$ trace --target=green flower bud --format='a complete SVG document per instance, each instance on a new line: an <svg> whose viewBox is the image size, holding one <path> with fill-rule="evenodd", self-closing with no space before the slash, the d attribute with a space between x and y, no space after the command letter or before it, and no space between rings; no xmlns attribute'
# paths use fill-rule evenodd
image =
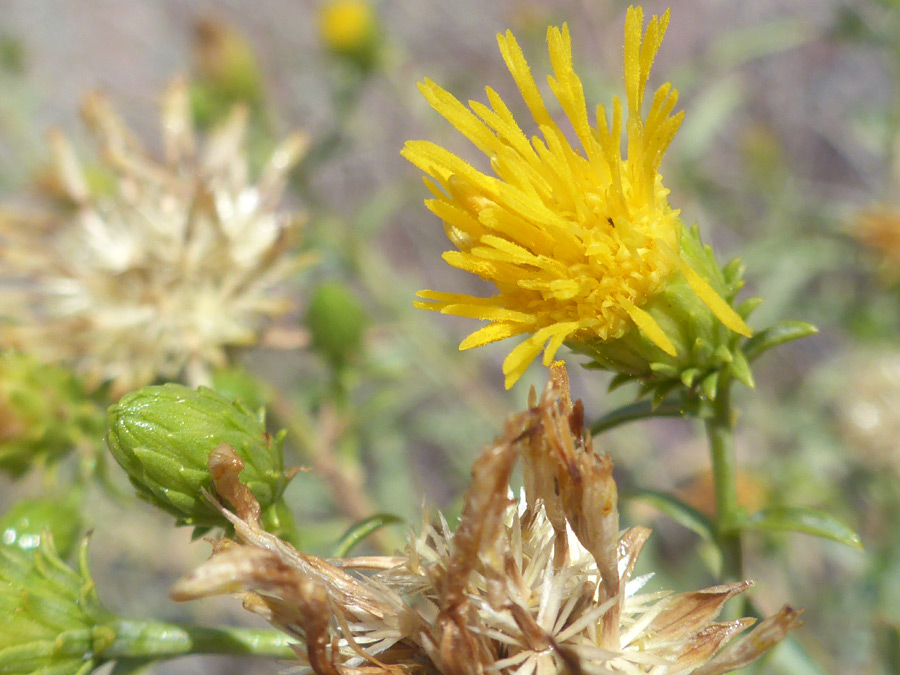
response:
<svg viewBox="0 0 900 675"><path fill-rule="evenodd" d="M57 552L64 558L68 558L72 552L82 531L82 524L79 496L74 492L62 498L43 498L23 500L16 503L0 517L0 544L12 546L28 551L37 548L49 532L52 536Z"/></svg>
<svg viewBox="0 0 900 675"><path fill-rule="evenodd" d="M250 488L264 512L276 506L289 479L284 470L281 434L274 438L266 433L262 420L240 402L233 402L205 386L195 390L174 383L160 386L149 386L127 395L110 408L108 445L117 462L125 469L139 497L176 516L179 524L191 524L199 527L228 526L227 522L203 495L203 490L214 492L207 465L209 454L222 443L230 444L246 464L239 479Z"/></svg>
<svg viewBox="0 0 900 675"><path fill-rule="evenodd" d="M12 675L87 675L103 663L102 653L115 639L112 616L99 604L87 566L86 541L82 543L77 571L70 567L58 556L49 537L42 540L37 550L27 552L12 546L0 546L0 672Z"/></svg>
<svg viewBox="0 0 900 675"><path fill-rule="evenodd" d="M753 380L747 360L739 345L743 337L726 327L691 287L683 275L675 273L667 280L662 289L642 306L671 341L676 354L668 355L635 326L619 339L601 341L567 342L569 348L592 357L593 361L588 367L609 370L619 373L614 385L631 380L640 381L646 392L651 392L657 402L675 388L684 387L714 400L721 371L727 369L734 378L752 388ZM681 257L729 306L743 285L741 264L736 260L722 268L716 263L711 247L702 245L697 228L683 228L681 240ZM758 304L759 300L748 300L735 310L744 319Z"/></svg>
<svg viewBox="0 0 900 675"><path fill-rule="evenodd" d="M0 355L0 468L15 476L22 475L36 465L54 462L66 455L78 442L102 436L103 424L102 412L87 396L74 374L62 368L41 363L31 356L15 352L7 352Z"/></svg>
<svg viewBox="0 0 900 675"><path fill-rule="evenodd" d="M307 327L311 334L313 348L320 352L333 366L340 366L346 363L361 351L366 321L365 311L355 294L345 285L339 282L325 282L317 287L311 296L306 319Z"/></svg>

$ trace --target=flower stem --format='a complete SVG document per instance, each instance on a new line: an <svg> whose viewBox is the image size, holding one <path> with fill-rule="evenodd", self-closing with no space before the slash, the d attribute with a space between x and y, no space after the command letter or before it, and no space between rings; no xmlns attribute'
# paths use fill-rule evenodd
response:
<svg viewBox="0 0 900 675"><path fill-rule="evenodd" d="M716 396L713 406L713 415L705 421L712 462L716 509L716 541L723 558L721 576L724 584L743 580L741 535L740 530L741 513L737 496L737 472L733 430L734 426L734 414L731 401L731 390L732 380L729 373L723 371L720 375Z"/></svg>
<svg viewBox="0 0 900 675"><path fill-rule="evenodd" d="M227 627L223 628L212 628L154 621L129 620L121 619L114 624L115 640L101 653L105 659L165 660L188 655L247 655L278 659L294 659L296 655L289 645L297 640L281 632L272 630Z"/></svg>

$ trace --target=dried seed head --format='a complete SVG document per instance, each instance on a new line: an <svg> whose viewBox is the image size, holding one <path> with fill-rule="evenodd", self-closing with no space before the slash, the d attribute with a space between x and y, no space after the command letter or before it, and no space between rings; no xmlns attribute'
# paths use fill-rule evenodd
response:
<svg viewBox="0 0 900 675"><path fill-rule="evenodd" d="M245 607L299 639L298 658L320 675L342 672L460 674L532 672L538 675L581 673L718 674L742 667L773 646L798 624L798 612L785 608L732 647L727 643L754 622L751 618L718 623L715 619L726 601L751 586L747 581L684 594L640 593L650 576L633 578L636 560L650 531L636 527L619 534L615 487L609 457L596 455L582 428L580 406L570 400L565 369L556 366L542 398L506 423L504 436L483 452L474 465L459 527L453 532L442 517L427 520L401 557L327 560L299 552L258 526L252 505L238 506L250 494L235 488L238 463L229 460L227 447L211 459L221 470L212 472L217 493L232 503L237 513L222 511L234 524L239 543L218 547L211 560L176 584L172 596L180 600L243 589ZM526 471L526 493L519 499L510 498L509 475L520 456Z"/></svg>
<svg viewBox="0 0 900 675"><path fill-rule="evenodd" d="M39 215L10 210L0 217L0 257L5 267L4 275L15 280L0 292L0 312L12 319L0 332L3 341L51 360L73 365L93 386L111 381L114 397L159 379L181 379L192 385L209 384L210 371L227 365L225 347L255 344L271 318L285 313L292 305L275 291L304 261L290 250L301 222L297 215L276 210L289 172L302 155L307 142L303 134L292 134L277 147L256 182L251 179L246 149L247 109L238 105L201 145L194 136L186 81L175 80L164 94L162 106L163 159L154 159L131 133L105 98L97 93L86 98L82 112L100 147L94 164L82 165L68 141L57 131L50 138L54 159L53 199Z"/></svg>

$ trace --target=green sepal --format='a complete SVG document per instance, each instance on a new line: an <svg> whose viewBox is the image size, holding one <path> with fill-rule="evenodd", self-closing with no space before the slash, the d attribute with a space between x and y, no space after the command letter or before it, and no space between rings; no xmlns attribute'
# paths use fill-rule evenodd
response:
<svg viewBox="0 0 900 675"><path fill-rule="evenodd" d="M750 362L772 348L785 343L813 335L818 333L817 327L805 321L785 320L780 321L765 329L758 332L743 344L742 350Z"/></svg>
<svg viewBox="0 0 900 675"><path fill-rule="evenodd" d="M700 389L705 397L709 400L715 400L717 393L719 377L719 372L715 371L706 376L701 382Z"/></svg>
<svg viewBox="0 0 900 675"><path fill-rule="evenodd" d="M740 303L735 309L735 310L743 320L747 320L752 313L763 303L763 298L749 298Z"/></svg>
<svg viewBox="0 0 900 675"><path fill-rule="evenodd" d="M701 372L699 368L689 368L682 371L680 375L681 382L685 387L690 388L693 386L695 379L699 376Z"/></svg>
<svg viewBox="0 0 900 675"><path fill-rule="evenodd" d="M775 506L763 509L745 517L741 525L742 529L773 532L797 532L831 540L861 550L863 546L859 535L851 528L829 514L822 511L806 507Z"/></svg>
<svg viewBox="0 0 900 675"><path fill-rule="evenodd" d="M733 376L740 382L752 390L756 386L749 363L743 352L739 350L736 350L732 353L733 359L729 369Z"/></svg>

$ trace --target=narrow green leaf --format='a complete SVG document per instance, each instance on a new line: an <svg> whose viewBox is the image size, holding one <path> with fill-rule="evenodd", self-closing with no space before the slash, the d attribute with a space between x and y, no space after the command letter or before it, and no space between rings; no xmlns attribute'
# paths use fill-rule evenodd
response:
<svg viewBox="0 0 900 675"><path fill-rule="evenodd" d="M748 360L753 360L768 350L778 345L819 333L818 329L810 323L800 321L786 320L778 322L767 328L758 332L744 343L743 350Z"/></svg>
<svg viewBox="0 0 900 675"><path fill-rule="evenodd" d="M362 520L355 523L343 534L336 544L334 554L335 557L344 557L359 543L364 539L376 531L387 525L402 523L403 519L395 515L387 513L381 513Z"/></svg>
<svg viewBox="0 0 900 675"><path fill-rule="evenodd" d="M634 376L625 373L621 373L614 376L610 382L607 390L611 392L628 383L634 380Z"/></svg>
<svg viewBox="0 0 900 675"><path fill-rule="evenodd" d="M670 494L648 489L635 489L622 496L626 499L640 501L651 505L681 525L689 529L708 541L714 541L715 525L707 516Z"/></svg>
<svg viewBox="0 0 900 675"><path fill-rule="evenodd" d="M827 513L806 507L787 507L781 506L762 509L747 517L742 524L743 529L774 532L785 531L797 532L832 540L862 550L862 544L858 534L849 527Z"/></svg>
<svg viewBox="0 0 900 675"><path fill-rule="evenodd" d="M595 421L590 427L591 435L598 435L613 428L629 422L656 417L681 417L689 414L684 405L678 399L668 399L654 406L653 402L645 400L623 406L613 410Z"/></svg>

